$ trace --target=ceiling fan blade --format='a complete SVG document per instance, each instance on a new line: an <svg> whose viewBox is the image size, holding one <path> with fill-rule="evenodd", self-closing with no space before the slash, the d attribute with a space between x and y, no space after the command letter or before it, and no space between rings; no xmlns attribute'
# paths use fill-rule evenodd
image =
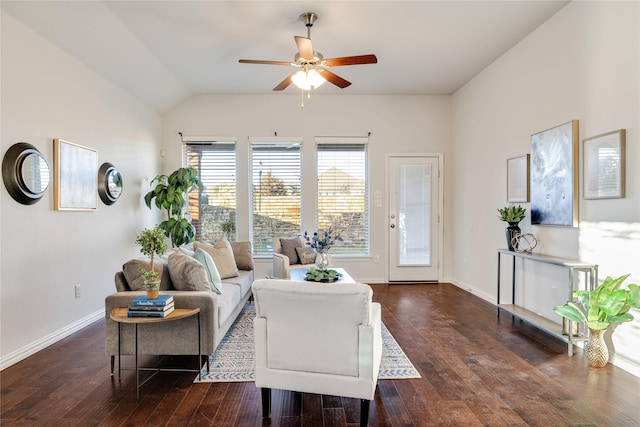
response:
<svg viewBox="0 0 640 427"><path fill-rule="evenodd" d="M324 79L337 86L341 88L345 88L352 84L350 82L330 71L325 69L324 69L322 70L321 70L320 74Z"/></svg>
<svg viewBox="0 0 640 427"><path fill-rule="evenodd" d="M311 39L309 38L298 36L294 36L295 41L297 45L300 57L309 60L313 60L314 57Z"/></svg>
<svg viewBox="0 0 640 427"><path fill-rule="evenodd" d="M281 91L287 88L292 82L291 78L295 72L288 76L273 89L273 91Z"/></svg>
<svg viewBox="0 0 640 427"><path fill-rule="evenodd" d="M239 63L256 64L274 65L278 65L291 66L292 64L291 62L277 61L256 60L239 59Z"/></svg>
<svg viewBox="0 0 640 427"><path fill-rule="evenodd" d="M370 64L377 63L377 57L372 54L363 55L343 57L333 58L324 60L324 63L328 66L344 66L349 65Z"/></svg>

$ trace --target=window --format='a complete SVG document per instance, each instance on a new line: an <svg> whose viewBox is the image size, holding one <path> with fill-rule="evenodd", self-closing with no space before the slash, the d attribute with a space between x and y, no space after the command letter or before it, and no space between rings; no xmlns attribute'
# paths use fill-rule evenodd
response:
<svg viewBox="0 0 640 427"><path fill-rule="evenodd" d="M276 141L270 139L250 140L250 172L251 182L250 199L252 216L251 221L251 232L254 254L271 254L273 250L273 238L277 236L295 236L301 233L301 141Z"/></svg>
<svg viewBox="0 0 640 427"><path fill-rule="evenodd" d="M224 234L221 229L221 224L227 221L236 222L236 148L235 141L220 142L216 141L196 141L191 138L183 137L184 145L185 165L196 169L206 190L200 194L196 191L189 194L189 202L188 209L196 229L196 239L211 243L220 239Z"/></svg>
<svg viewBox="0 0 640 427"><path fill-rule="evenodd" d="M343 240L337 242L331 250L332 254L369 255L368 174L367 151L367 138L316 138L317 147L317 202L318 206L316 222L318 230L325 230L331 227Z"/></svg>

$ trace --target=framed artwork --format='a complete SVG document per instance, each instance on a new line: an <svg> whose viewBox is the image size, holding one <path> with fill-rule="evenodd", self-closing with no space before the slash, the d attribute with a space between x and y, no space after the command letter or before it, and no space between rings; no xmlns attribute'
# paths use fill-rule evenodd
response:
<svg viewBox="0 0 640 427"><path fill-rule="evenodd" d="M507 160L507 201L512 203L517 202L529 202L529 180L530 174L529 165L530 157L528 153L527 155L511 158Z"/></svg>
<svg viewBox="0 0 640 427"><path fill-rule="evenodd" d="M530 185L531 209L531 224L536 225L573 226L578 220L577 186L578 180L578 119L532 135L531 140L531 181Z"/></svg>
<svg viewBox="0 0 640 427"><path fill-rule="evenodd" d="M98 173L97 150L92 149L59 139L54 139L54 166L55 170L54 191L54 210L95 210L97 206L97 187Z"/></svg>
<svg viewBox="0 0 640 427"><path fill-rule="evenodd" d="M583 183L583 195L585 199L623 198L625 194L625 145L626 133L625 129L620 129L583 140L583 168L584 172Z"/></svg>

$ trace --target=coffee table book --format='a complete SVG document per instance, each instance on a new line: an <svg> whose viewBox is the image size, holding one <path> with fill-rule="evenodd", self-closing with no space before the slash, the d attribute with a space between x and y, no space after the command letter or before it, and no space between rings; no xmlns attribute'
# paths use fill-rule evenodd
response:
<svg viewBox="0 0 640 427"><path fill-rule="evenodd" d="M162 318L167 316L174 311L173 306L168 309L164 311L139 310L133 310L129 309L127 313L127 317L149 317Z"/></svg>
<svg viewBox="0 0 640 427"><path fill-rule="evenodd" d="M161 312L169 310L174 308L174 304L172 301L171 303L161 306L151 306L131 305L127 308L131 311L154 311Z"/></svg>
<svg viewBox="0 0 640 427"><path fill-rule="evenodd" d="M137 306L164 306L169 304L173 302L173 295L160 294L156 299L150 299L145 295L138 297L133 300L132 305Z"/></svg>

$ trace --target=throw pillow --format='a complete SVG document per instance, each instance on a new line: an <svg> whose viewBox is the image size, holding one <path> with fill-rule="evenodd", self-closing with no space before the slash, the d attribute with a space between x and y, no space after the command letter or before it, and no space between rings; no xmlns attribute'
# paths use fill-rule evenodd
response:
<svg viewBox="0 0 640 427"><path fill-rule="evenodd" d="M280 242L282 250L282 254L286 255L289 259L290 265L299 264L300 262L298 255L296 251L296 247L302 247L302 242L299 236L294 238L280 238Z"/></svg>
<svg viewBox="0 0 640 427"><path fill-rule="evenodd" d="M197 248L193 254L193 258L200 262L204 266L207 277L211 290L212 291L222 295L222 289L221 278L213 259L212 259L211 255L200 248Z"/></svg>
<svg viewBox="0 0 640 427"><path fill-rule="evenodd" d="M196 249L200 248L211 255L220 275L221 279L224 279L232 277L236 277L239 275L232 250L224 245L224 247L216 247L200 242L194 242L194 248Z"/></svg>
<svg viewBox="0 0 640 427"><path fill-rule="evenodd" d="M310 247L296 247L296 251L299 257L301 264L314 264L317 254L316 250Z"/></svg>
<svg viewBox="0 0 640 427"><path fill-rule="evenodd" d="M122 270L130 290L135 291L145 291L144 279L142 275L143 272L148 270L150 261L149 258L141 258L139 259L133 259L128 261L123 265ZM160 275L161 279L160 290L168 290L172 289L172 285L169 273L168 272L167 264L155 257L154 262L154 270Z"/></svg>
<svg viewBox="0 0 640 427"><path fill-rule="evenodd" d="M253 270L253 262L251 244L250 242L230 242L237 267L242 270Z"/></svg>
<svg viewBox="0 0 640 427"><path fill-rule="evenodd" d="M170 275L176 290L185 291L210 291L211 289L206 274L204 266L195 259L178 251L176 251L169 256L168 265Z"/></svg>

